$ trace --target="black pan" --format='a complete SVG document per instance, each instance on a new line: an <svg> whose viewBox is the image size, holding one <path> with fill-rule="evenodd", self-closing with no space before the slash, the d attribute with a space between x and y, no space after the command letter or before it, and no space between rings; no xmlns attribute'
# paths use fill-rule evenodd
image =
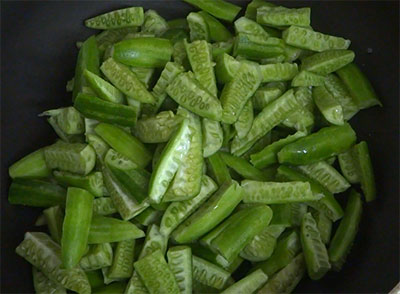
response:
<svg viewBox="0 0 400 294"><path fill-rule="evenodd" d="M22 241L24 232L38 229L32 225L42 210L8 205L7 193L10 182L7 173L7 167L22 156L38 148L52 143L57 137L43 118L38 118L37 114L45 110L71 104L71 96L65 92L65 84L73 75L77 51L74 41L83 40L93 32L83 26L83 19L113 9L134 5L155 9L168 19L186 16L193 8L179 1L70 1L32 2L2 1L1 6L1 139L1 189L2 193L1 204L1 293L27 293L33 291L30 265L15 254L14 249ZM340 2L323 1L314 2L281 2L289 7L312 6L312 23L314 28L320 31L352 39L352 48L356 53L356 61L371 80L385 108L377 107L363 111L351 120L359 139L368 141L376 174L378 197L376 201L366 205L360 230L351 253L342 271L338 273L331 272L320 281L303 280L295 291L302 293L388 293L399 281L399 83L399 3L378 1ZM247 1L238 1L244 6Z"/></svg>

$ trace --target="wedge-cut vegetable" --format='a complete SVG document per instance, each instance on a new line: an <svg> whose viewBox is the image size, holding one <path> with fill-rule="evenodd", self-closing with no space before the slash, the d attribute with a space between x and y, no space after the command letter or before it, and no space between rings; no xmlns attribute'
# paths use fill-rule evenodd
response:
<svg viewBox="0 0 400 294"><path fill-rule="evenodd" d="M41 272L34 267L32 267L32 272L34 288L36 293L50 293L65 294L67 293L65 288L61 285L53 281L48 278Z"/></svg>
<svg viewBox="0 0 400 294"><path fill-rule="evenodd" d="M110 102L119 103L123 103L125 99L123 93L116 88L114 86L97 75L85 69L84 74L85 78L88 84L98 97Z"/></svg>
<svg viewBox="0 0 400 294"><path fill-rule="evenodd" d="M220 185L221 185L226 181L232 180L228 169L223 159L222 158L221 153L215 153L215 154L209 157L208 160L208 168L209 172L214 179L215 179L219 186Z"/></svg>
<svg viewBox="0 0 400 294"><path fill-rule="evenodd" d="M146 238L144 242L143 247L138 257L138 259L140 259L150 254L151 254L157 250L160 250L163 255L166 253L168 240L166 236L163 235L160 231L158 226L156 225L152 225L148 227L146 234Z"/></svg>
<svg viewBox="0 0 400 294"><path fill-rule="evenodd" d="M167 294L171 293L175 294L180 293L180 290L173 273L165 260L163 254L158 250L153 253L145 257L134 263L134 266L139 275L149 292L149 293L154 294L164 293ZM157 277L157 279L153 278Z"/></svg>
<svg viewBox="0 0 400 294"><path fill-rule="evenodd" d="M219 267L203 259L193 255L192 257L193 271L193 280L199 282L203 284L220 290L223 289L228 282L230 278L230 273Z"/></svg>
<svg viewBox="0 0 400 294"><path fill-rule="evenodd" d="M217 18L228 21L232 22L240 11L241 9L240 7L229 2L222 0L184 0L184 1L197 7L207 12Z"/></svg>
<svg viewBox="0 0 400 294"><path fill-rule="evenodd" d="M355 56L354 52L350 50L330 50L326 51L312 55L303 59L301 69L317 73L322 75L326 75L330 73L334 72L343 67L349 63L352 62Z"/></svg>
<svg viewBox="0 0 400 294"><path fill-rule="evenodd" d="M325 81L325 76L311 72L306 70L302 70L294 77L291 83L292 88L293 87L306 87L315 86L313 87L319 86L323 86Z"/></svg>
<svg viewBox="0 0 400 294"><path fill-rule="evenodd" d="M43 213L45 220L49 230L50 235L54 241L58 243L59 244L61 243L62 231L63 224L64 218L64 213L63 209L59 206L54 206L44 210Z"/></svg>
<svg viewBox="0 0 400 294"><path fill-rule="evenodd" d="M81 268L77 267L70 269L64 269L62 265L61 256L61 247L53 241L49 236L44 233L38 232L29 233L29 231L20 245L16 249L16 253L24 258L44 274L52 281L59 284L68 289L81 294L91 294L91 287L85 273Z"/></svg>
<svg viewBox="0 0 400 294"><path fill-rule="evenodd" d="M262 81L263 83L270 82L288 81L293 79L298 73L298 67L296 63L292 64L293 63L274 63L276 64L271 64L261 65L260 67L263 78Z"/></svg>
<svg viewBox="0 0 400 294"><path fill-rule="evenodd" d="M299 26L306 27L310 25L311 12L311 8L286 8L281 6L273 7L266 6L262 6L257 9L257 13L256 18L258 23L265 25L274 26L286 26L295 25Z"/></svg>
<svg viewBox="0 0 400 294"><path fill-rule="evenodd" d="M360 182L360 172L358 169L356 160L355 155L353 151L353 148L351 148L346 151L338 155L338 159L341 171L343 175L350 183L355 184Z"/></svg>
<svg viewBox="0 0 400 294"><path fill-rule="evenodd" d="M130 278L133 273L133 264L135 245L135 240L133 239L131 240L127 240L118 242L115 249L113 258L112 263L108 271L108 277L113 279L117 279Z"/></svg>
<svg viewBox="0 0 400 294"><path fill-rule="evenodd" d="M111 197L101 197L94 199L93 206L93 215L103 215L105 216L113 214L117 212L117 208L115 206L113 201Z"/></svg>
<svg viewBox="0 0 400 294"><path fill-rule="evenodd" d="M22 158L9 167L9 174L11 178L45 178L51 175L51 170L47 167L44 156L44 150L43 148L31 153Z"/></svg>
<svg viewBox="0 0 400 294"><path fill-rule="evenodd" d="M222 128L220 122L212 120L205 118L202 119L202 124L201 128L202 132L203 150L203 157L209 157L216 153L222 146L224 137Z"/></svg>
<svg viewBox="0 0 400 294"><path fill-rule="evenodd" d="M319 195L314 195L311 190L309 183L305 182L288 182L284 183L272 182L261 182L248 180L244 180L241 185L245 191L245 195L243 199L244 203L255 203L272 204L289 203L296 202L315 201L320 199Z"/></svg>
<svg viewBox="0 0 400 294"><path fill-rule="evenodd" d="M369 152L367 142L363 141L358 144L354 146L354 154L357 168L359 172L361 185L366 201L369 202L376 198L376 190L374 174L371 160Z"/></svg>
<svg viewBox="0 0 400 294"><path fill-rule="evenodd" d="M254 292L264 284L265 284L268 279L268 276L261 270L256 270L245 277L239 281L229 287L222 292L224 294L246 293L252 293Z"/></svg>
<svg viewBox="0 0 400 294"><path fill-rule="evenodd" d="M248 34L244 33L240 33L236 36L233 51L233 56L241 56L251 60L260 61L264 59L271 58L275 58L282 55L284 59L284 44L282 39L271 37L267 37L259 35Z"/></svg>
<svg viewBox="0 0 400 294"><path fill-rule="evenodd" d="M103 177L101 172L93 172L85 176L74 174L69 172L59 171L54 171L53 174L55 178L60 184L67 185L84 189L91 193L93 195L97 197L103 196L103 192L104 188L103 183Z"/></svg>
<svg viewBox="0 0 400 294"><path fill-rule="evenodd" d="M111 245L108 243L99 244L91 245L88 252L83 256L79 263L81 268L86 271L90 271L99 269L111 266L113 257L113 251Z"/></svg>
<svg viewBox="0 0 400 294"><path fill-rule="evenodd" d="M316 105L327 121L332 124L337 125L344 125L344 120L343 109L339 102L330 94L324 86L320 86L313 89L313 98Z"/></svg>
<svg viewBox="0 0 400 294"><path fill-rule="evenodd" d="M328 50L337 49L347 49L350 45L350 41L343 38L327 35L312 30L312 29L296 26L292 26L283 32L282 37L287 44L297 47L314 51L320 52Z"/></svg>
<svg viewBox="0 0 400 294"><path fill-rule="evenodd" d="M136 26L142 26L144 19L143 7L129 7L131 8L126 8L112 11L86 20L85 25L90 28L101 29L108 29L129 27Z"/></svg>
<svg viewBox="0 0 400 294"><path fill-rule="evenodd" d="M150 9L144 13L144 22L141 29L141 32L146 33L151 33L155 35L156 36L161 36L169 27L167 21L154 10Z"/></svg>
<svg viewBox="0 0 400 294"><path fill-rule="evenodd" d="M176 280L180 289L180 293L185 294L192 294L192 252L190 247L186 246L176 246L170 248L167 253L168 264L174 274Z"/></svg>
<svg viewBox="0 0 400 294"><path fill-rule="evenodd" d="M265 86L261 86L255 93L252 99L253 101L253 105L256 110L261 110L265 107L270 103L280 97L284 92L286 88L284 83L278 82L280 83L269 83Z"/></svg>

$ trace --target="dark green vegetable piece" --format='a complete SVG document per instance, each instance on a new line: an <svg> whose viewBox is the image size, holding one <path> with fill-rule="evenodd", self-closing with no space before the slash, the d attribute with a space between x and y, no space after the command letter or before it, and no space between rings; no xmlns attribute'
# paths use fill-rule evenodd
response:
<svg viewBox="0 0 400 294"><path fill-rule="evenodd" d="M242 8L238 6L223 0L184 0L184 1L197 7L207 12L217 18L231 22L235 19L237 15Z"/></svg>
<svg viewBox="0 0 400 294"><path fill-rule="evenodd" d="M226 294L247 293L253 293L268 280L268 276L261 270L256 270L234 284L230 286L222 292L222 294Z"/></svg>
<svg viewBox="0 0 400 294"><path fill-rule="evenodd" d="M317 73L322 75L326 75L335 71L343 67L349 63L352 62L355 56L354 52L350 50L330 50L314 54L303 59L302 60L302 64L301 66L302 70L306 70Z"/></svg>
<svg viewBox="0 0 400 294"><path fill-rule="evenodd" d="M44 210L43 213L49 232L51 236L54 241L60 244L61 242L62 234L62 230L64 218L64 210L60 207L62 206L54 206Z"/></svg>
<svg viewBox="0 0 400 294"><path fill-rule="evenodd" d="M58 185L45 181L41 180L29 179L20 179L18 178L13 180L9 189L8 197L8 201L12 204L26 205L30 206L41 207L49 207L57 205L64 205L66 197L66 190Z"/></svg>
<svg viewBox="0 0 400 294"><path fill-rule="evenodd" d="M343 265L347 256L351 248L357 233L359 224L361 219L362 209L362 202L360 194L355 191L356 190L351 190L349 198L347 204L344 216L340 223L338 228L331 242L328 253L330 261L334 270L339 271Z"/></svg>
<svg viewBox="0 0 400 294"><path fill-rule="evenodd" d="M61 249L63 266L68 269L70 269L78 265L80 260L85 253L88 242L89 231L91 222L93 207L93 202L94 196L87 191L79 188L72 188L68 188L66 203L65 215L63 225L63 231L61 241Z"/></svg>
<svg viewBox="0 0 400 294"><path fill-rule="evenodd" d="M268 7L272 7L276 6L275 4L268 2L264 0L252 0L247 6L245 13L245 17L254 20L256 20L257 10L260 7L266 6Z"/></svg>
<svg viewBox="0 0 400 294"><path fill-rule="evenodd" d="M69 172L59 171L54 171L53 174L55 179L61 184L67 186L71 186L81 188L86 190L92 194L97 197L103 196L103 191L104 187L103 182L103 176L101 172L93 172L85 176L74 174Z"/></svg>
<svg viewBox="0 0 400 294"><path fill-rule="evenodd" d="M134 38L135 39L124 40L114 45L113 58L117 61L127 65L139 67L154 68L162 68L171 58L173 50L172 43L168 39L144 37Z"/></svg>
<svg viewBox="0 0 400 294"><path fill-rule="evenodd" d="M104 122L116 124L123 126L134 126L136 123L138 115L138 111L134 107L115 103L111 102L105 101L97 97L91 95L80 93L76 98L74 103L74 107L81 113L86 117L98 120Z"/></svg>
<svg viewBox="0 0 400 294"><path fill-rule="evenodd" d="M45 178L51 175L51 170L47 167L44 156L44 149L42 148L25 156L16 162L12 164L9 168L9 176L14 179L15 178Z"/></svg>
<svg viewBox="0 0 400 294"><path fill-rule="evenodd" d="M125 8L108 12L86 20L85 25L90 28L99 29L109 29L129 27L136 26L141 26L144 21L144 15L142 7L128 7L130 8Z"/></svg>
<svg viewBox="0 0 400 294"><path fill-rule="evenodd" d="M74 84L72 96L73 101L77 97L78 93L82 92L83 88L87 85L84 75L84 71L88 70L97 75L100 73L99 68L99 52L95 36L91 36L83 43L81 48L80 48L77 60L75 71Z"/></svg>
<svg viewBox="0 0 400 294"><path fill-rule="evenodd" d="M123 294L127 285L127 283L122 281L123 282L117 282L107 285L97 288L93 289L93 294Z"/></svg>
<svg viewBox="0 0 400 294"><path fill-rule="evenodd" d="M107 101L122 104L125 100L124 94L116 88L111 84L97 75L85 69L84 74L85 78L90 87L95 93L98 97Z"/></svg>
<svg viewBox="0 0 400 294"><path fill-rule="evenodd" d="M235 38L235 41L233 51L233 56L240 56L251 60L260 61L267 58L273 58L284 54L284 42L280 39L272 37L267 37L259 35L255 35L243 33L239 33Z"/></svg>
<svg viewBox="0 0 400 294"><path fill-rule="evenodd" d="M354 101L359 108L362 109L368 108L376 105L383 106L376 94L371 84L365 75L355 63L351 63L338 70L337 73L349 92Z"/></svg>
<svg viewBox="0 0 400 294"><path fill-rule="evenodd" d="M367 142L363 141L353 147L353 153L355 158L356 164L360 177L361 187L365 196L366 201L369 202L376 198L376 191L374 174L371 160L369 152Z"/></svg>
<svg viewBox="0 0 400 294"><path fill-rule="evenodd" d="M346 123L342 126L334 126L323 128L317 132L300 139L293 143L289 144L282 148L278 155L278 159L280 163L287 163L295 165L302 165L309 164L323 160L341 153L346 150L356 142L356 134L349 124Z"/></svg>
<svg viewBox="0 0 400 294"><path fill-rule="evenodd" d="M215 18L206 12L204 11L200 11L199 13L207 24L209 31L211 41L217 42L221 42L231 40L232 36L231 32L219 21Z"/></svg>
<svg viewBox="0 0 400 294"><path fill-rule="evenodd" d="M106 123L102 123L97 125L94 131L114 149L118 152L127 157L139 166L143 168L147 166L151 160L151 155L142 142L122 129L116 126Z"/></svg>
<svg viewBox="0 0 400 294"><path fill-rule="evenodd" d="M217 152L208 158L208 168L211 175L214 178L218 185L221 185L226 181L232 180L228 169L223 159L222 158L221 153Z"/></svg>

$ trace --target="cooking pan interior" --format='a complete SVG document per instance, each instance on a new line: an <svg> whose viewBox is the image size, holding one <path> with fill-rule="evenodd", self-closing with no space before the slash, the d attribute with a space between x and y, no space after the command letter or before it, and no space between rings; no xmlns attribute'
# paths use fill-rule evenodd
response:
<svg viewBox="0 0 400 294"><path fill-rule="evenodd" d="M1 75L1 193L1 292L6 293L25 293L33 291L30 265L14 253L15 247L22 241L24 232L39 230L33 225L42 210L8 205L7 194L10 181L6 172L9 165L29 152L53 142L56 136L44 119L36 116L42 111L72 104L70 94L65 92L65 83L73 76L77 50L74 44L95 32L82 26L84 19L109 10L134 5L155 9L167 19L185 17L193 8L179 1L131 1L34 1L30 2L3 1L1 5ZM383 104L383 108L375 107L361 112L350 121L358 133L358 141L367 140L369 145L375 170L378 194L377 200L365 206L361 227L353 248L342 271L338 273L330 272L322 280L315 282L305 278L295 290L301 293L388 293L399 281L399 64L399 24L398 20L399 2L337 1L297 1L281 3L290 7L312 6L312 24L315 30L352 39L351 49L356 52L356 61L371 80ZM243 6L249 1L236 1ZM344 203L347 195L340 195Z"/></svg>

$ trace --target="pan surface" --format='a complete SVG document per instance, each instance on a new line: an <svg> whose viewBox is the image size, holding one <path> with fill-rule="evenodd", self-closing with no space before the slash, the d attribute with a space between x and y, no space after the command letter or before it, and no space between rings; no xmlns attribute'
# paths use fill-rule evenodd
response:
<svg viewBox="0 0 400 294"><path fill-rule="evenodd" d="M40 213L40 209L8 205L7 199L8 188L10 180L7 174L8 166L26 154L53 142L56 136L44 119L36 116L42 111L72 104L70 94L65 92L65 83L73 76L77 50L74 44L95 32L83 27L84 19L112 9L135 5L155 9L167 19L186 16L193 8L179 1L133 1L2 1L1 6L1 206L1 293L33 293L30 265L14 253L15 248L22 240L25 232L39 230L33 224ZM290 7L310 6L312 10L312 26L319 31L352 39L351 49L356 52L356 61L371 80L384 106L364 110L351 120L360 141L367 140L375 169L378 194L377 200L365 206L360 231L343 270L338 273L330 272L322 280L315 282L305 278L295 290L300 293L388 293L399 281L399 15L399 2L363 2L304 1L288 2L279 2ZM236 1L243 6L249 1Z"/></svg>

